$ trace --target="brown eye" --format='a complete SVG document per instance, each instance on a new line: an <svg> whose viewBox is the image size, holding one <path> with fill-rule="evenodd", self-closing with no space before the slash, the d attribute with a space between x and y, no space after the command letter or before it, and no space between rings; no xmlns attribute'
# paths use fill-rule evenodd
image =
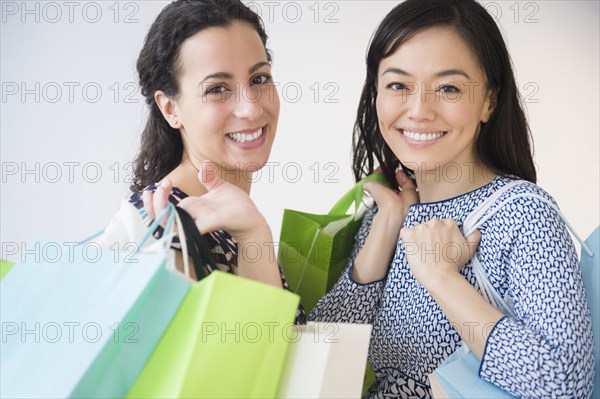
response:
<svg viewBox="0 0 600 399"><path fill-rule="evenodd" d="M395 82L388 84L386 87L392 90L398 91L407 90L411 90L403 83L398 82Z"/></svg>
<svg viewBox="0 0 600 399"><path fill-rule="evenodd" d="M212 94L219 94L224 93L227 89L225 85L220 84L209 87L206 91L205 94L209 95Z"/></svg>
<svg viewBox="0 0 600 399"><path fill-rule="evenodd" d="M460 93L460 89L455 86L451 85L442 85L438 90L439 92L447 94L456 94Z"/></svg>
<svg viewBox="0 0 600 399"><path fill-rule="evenodd" d="M267 74L260 74L262 75L258 75L252 78L251 83L254 85L260 85L265 84L271 81L271 76Z"/></svg>

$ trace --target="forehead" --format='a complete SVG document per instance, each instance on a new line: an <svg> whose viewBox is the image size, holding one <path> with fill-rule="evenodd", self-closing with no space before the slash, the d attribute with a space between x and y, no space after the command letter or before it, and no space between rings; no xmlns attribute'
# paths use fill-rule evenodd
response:
<svg viewBox="0 0 600 399"><path fill-rule="evenodd" d="M419 31L400 44L393 54L381 60L379 68L379 75L388 67L400 68L416 76L429 76L446 69L462 69L471 76L482 77L483 73L477 58L470 47L454 28L447 26L436 26Z"/></svg>
<svg viewBox="0 0 600 399"><path fill-rule="evenodd" d="M223 27L213 27L204 29L187 39L182 45L179 52L179 60L183 68L183 72L213 73L218 72L232 72L237 69L247 69L258 62L267 61L266 51L258 33L252 26L244 22L235 22Z"/></svg>

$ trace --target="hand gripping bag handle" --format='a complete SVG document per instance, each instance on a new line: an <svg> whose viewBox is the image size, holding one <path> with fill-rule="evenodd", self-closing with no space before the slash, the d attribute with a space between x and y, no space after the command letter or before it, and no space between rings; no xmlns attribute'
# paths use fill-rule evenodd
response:
<svg viewBox="0 0 600 399"><path fill-rule="evenodd" d="M355 212L358 211L360 205L363 199L364 193L362 187L365 183L373 181L381 183L389 187L389 183L383 174L373 173L356 183L331 209L328 214L331 216L340 216L345 215L354 202L355 208Z"/></svg>

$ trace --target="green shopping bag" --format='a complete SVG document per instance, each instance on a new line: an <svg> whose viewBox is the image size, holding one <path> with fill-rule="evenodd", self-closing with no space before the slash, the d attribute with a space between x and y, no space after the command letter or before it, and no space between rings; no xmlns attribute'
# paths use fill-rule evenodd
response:
<svg viewBox="0 0 600 399"><path fill-rule="evenodd" d="M14 263L8 261L3 259L0 259L0 280L7 274L14 264Z"/></svg>
<svg viewBox="0 0 600 399"><path fill-rule="evenodd" d="M362 217L357 217L356 213L362 201L363 195L362 184L371 181L375 181L388 185L387 181L383 175L373 174L360 181L335 204L327 215L317 215L286 209L283 218L278 254L278 260L286 277L291 290L300 295L302 303L308 315L320 298L330 290L345 268L353 246L354 237L362 222ZM355 207L355 214L346 214L353 203Z"/></svg>
<svg viewBox="0 0 600 399"><path fill-rule="evenodd" d="M154 397L171 398L193 397L198 398L264 398L275 397L290 339L295 339L292 328L299 301L298 296L290 292L258 282L215 270L207 277L193 285L177 312L170 325L129 393L128 397L150 398Z"/></svg>

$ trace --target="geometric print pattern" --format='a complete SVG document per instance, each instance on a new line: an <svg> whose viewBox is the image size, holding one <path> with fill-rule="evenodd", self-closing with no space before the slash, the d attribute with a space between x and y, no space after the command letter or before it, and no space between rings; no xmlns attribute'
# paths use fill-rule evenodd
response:
<svg viewBox="0 0 600 399"><path fill-rule="evenodd" d="M574 245L561 217L548 205L536 198L520 197L507 204L479 228L482 238L478 251L479 260L490 282L500 295L513 304L516 317L505 317L496 324L488 338L480 370L481 377L516 396L526 398L586 398L591 396L594 370L594 352L591 319ZM332 322L365 323L373 325L368 358L376 376L375 384L366 392L366 397L381 398L430 398L428 375L459 347L461 339L434 300L412 275L407 263L403 243L399 241L387 275L384 279L366 284L355 283L351 277L353 261L366 239L377 207L368 212L358 233L348 267L331 291L319 301L308 319L317 321ZM434 219L453 218L461 229L464 219L482 202L511 179L499 176L483 187L459 196L438 202L415 204L409 210L403 226L411 227ZM518 193L535 193L555 203L549 195L535 184L516 184L496 202ZM460 273L478 289L470 261Z"/></svg>

